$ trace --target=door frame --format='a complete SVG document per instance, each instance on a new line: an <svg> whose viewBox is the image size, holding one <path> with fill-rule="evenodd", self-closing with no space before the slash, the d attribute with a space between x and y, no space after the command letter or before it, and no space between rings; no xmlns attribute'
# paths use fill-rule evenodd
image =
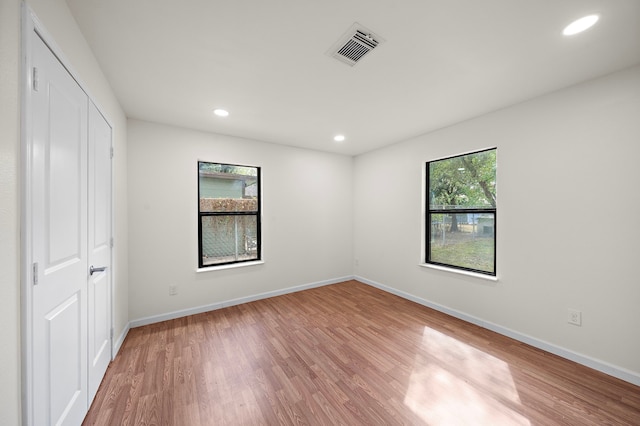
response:
<svg viewBox="0 0 640 426"><path fill-rule="evenodd" d="M32 289L34 276L32 267L33 261L31 254L33 245L32 225L31 184L32 167L29 160L32 154L32 107L31 88L33 83L31 51L35 37L40 37L87 96L111 128L111 147L113 151L114 129L112 122L89 91L60 48L29 6L22 2L21 19L22 23L21 38L21 107L20 111L21 141L20 236L21 304L20 308L21 361L22 425L33 425L34 392L33 385L33 293ZM110 253L112 269L109 281L109 290L111 317L110 353L112 361L114 357L114 338L113 333L115 316L114 297L114 280L116 269L114 265L114 247L112 243L110 249ZM111 207L111 218L110 241L112 242L115 228L114 187L113 160L111 164L111 187L110 191Z"/></svg>

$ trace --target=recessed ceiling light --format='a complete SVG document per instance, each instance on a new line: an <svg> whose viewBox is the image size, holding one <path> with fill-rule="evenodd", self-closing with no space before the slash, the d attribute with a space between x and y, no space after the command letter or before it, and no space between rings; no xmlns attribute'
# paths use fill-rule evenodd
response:
<svg viewBox="0 0 640 426"><path fill-rule="evenodd" d="M216 109L213 111L215 115L222 117L227 117L229 114L230 113L226 110L222 109Z"/></svg>
<svg viewBox="0 0 640 426"><path fill-rule="evenodd" d="M343 135L337 135L334 137L334 141L339 142L341 142L345 140L345 136Z"/></svg>
<svg viewBox="0 0 640 426"><path fill-rule="evenodd" d="M590 15L579 19L573 22L566 27L563 31L563 35L568 36L577 34L586 30L593 26L599 19L599 15Z"/></svg>

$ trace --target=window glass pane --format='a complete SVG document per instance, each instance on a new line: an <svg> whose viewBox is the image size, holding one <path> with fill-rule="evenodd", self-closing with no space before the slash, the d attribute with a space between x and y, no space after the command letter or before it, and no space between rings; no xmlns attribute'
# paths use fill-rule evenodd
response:
<svg viewBox="0 0 640 426"><path fill-rule="evenodd" d="M252 167L200 162L199 167L199 182L200 212L258 212L258 167Z"/></svg>
<svg viewBox="0 0 640 426"><path fill-rule="evenodd" d="M201 216L202 236L202 265L207 266L219 264L258 259L258 248L257 215L218 215L216 216Z"/></svg>
<svg viewBox="0 0 640 426"><path fill-rule="evenodd" d="M429 162L429 207L432 210L453 209L496 208L496 149Z"/></svg>
<svg viewBox="0 0 640 426"><path fill-rule="evenodd" d="M474 214L466 213L464 214L430 214L430 221L429 261L436 263L490 273L494 274L495 242L495 213L478 213Z"/></svg>

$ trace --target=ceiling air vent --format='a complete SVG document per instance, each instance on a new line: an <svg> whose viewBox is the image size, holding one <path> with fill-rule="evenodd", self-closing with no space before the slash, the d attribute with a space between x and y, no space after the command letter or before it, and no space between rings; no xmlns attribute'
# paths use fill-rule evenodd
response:
<svg viewBox="0 0 640 426"><path fill-rule="evenodd" d="M383 40L379 37L356 22L330 49L327 54L351 66L354 65L372 50L378 46Z"/></svg>

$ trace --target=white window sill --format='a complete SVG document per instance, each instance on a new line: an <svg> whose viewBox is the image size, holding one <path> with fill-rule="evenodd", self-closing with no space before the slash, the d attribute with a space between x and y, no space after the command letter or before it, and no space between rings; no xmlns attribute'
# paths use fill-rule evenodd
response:
<svg viewBox="0 0 640 426"><path fill-rule="evenodd" d="M196 271L197 273L215 271L219 270L232 269L252 266L264 264L264 260L259 260L255 261L243 262L238 263L221 265L213 266L209 266L202 268L197 268Z"/></svg>
<svg viewBox="0 0 640 426"><path fill-rule="evenodd" d="M486 280L495 282L499 281L497 276L492 276L484 274L467 271L430 264L420 263L419 266L432 269L468 276Z"/></svg>

